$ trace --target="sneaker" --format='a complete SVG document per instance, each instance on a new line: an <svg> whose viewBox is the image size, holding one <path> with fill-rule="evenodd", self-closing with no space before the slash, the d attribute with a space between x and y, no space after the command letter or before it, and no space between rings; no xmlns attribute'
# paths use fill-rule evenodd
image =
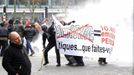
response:
<svg viewBox="0 0 134 75"><path fill-rule="evenodd" d="M32 55L36 53L35 52L31 52L30 56L34 56Z"/></svg>

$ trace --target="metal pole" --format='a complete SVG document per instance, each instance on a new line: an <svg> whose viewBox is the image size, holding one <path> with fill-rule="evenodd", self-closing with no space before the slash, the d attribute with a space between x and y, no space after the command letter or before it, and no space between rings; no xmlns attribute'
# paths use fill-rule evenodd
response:
<svg viewBox="0 0 134 75"><path fill-rule="evenodd" d="M6 10L6 6L3 6L3 12L2 21L6 21L7 19Z"/></svg>
<svg viewBox="0 0 134 75"><path fill-rule="evenodd" d="M35 6L35 2L36 1L32 0L32 22L34 22L34 16Z"/></svg>
<svg viewBox="0 0 134 75"><path fill-rule="evenodd" d="M25 11L23 11L23 19L22 22L23 20L23 25L25 25Z"/></svg>
<svg viewBox="0 0 134 75"><path fill-rule="evenodd" d="M48 18L48 9L49 8L45 7L45 18Z"/></svg>
<svg viewBox="0 0 134 75"><path fill-rule="evenodd" d="M16 0L14 0L14 16L13 17L15 21L16 18Z"/></svg>

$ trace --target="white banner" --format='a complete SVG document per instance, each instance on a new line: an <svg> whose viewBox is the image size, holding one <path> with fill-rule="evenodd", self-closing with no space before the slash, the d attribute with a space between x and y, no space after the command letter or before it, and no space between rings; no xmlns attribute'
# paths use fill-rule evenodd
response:
<svg viewBox="0 0 134 75"><path fill-rule="evenodd" d="M65 26L61 26L60 22L54 17L56 16L53 16L54 21L56 26L55 28L56 32L56 36L57 46L61 53L72 55L81 56L99 57L101 56L102 57L107 57L112 53L114 44L115 36L115 28L110 26L102 26L102 25L98 27L94 27L94 26L88 24L84 25L75 25Z"/></svg>

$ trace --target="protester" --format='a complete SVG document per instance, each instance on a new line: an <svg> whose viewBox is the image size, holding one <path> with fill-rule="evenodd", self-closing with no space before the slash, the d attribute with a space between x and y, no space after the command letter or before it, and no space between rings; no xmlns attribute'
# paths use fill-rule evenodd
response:
<svg viewBox="0 0 134 75"><path fill-rule="evenodd" d="M30 59L29 59L27 54L26 49L23 45L23 43L20 36L17 32L13 31L15 32L11 32L9 35L10 44L9 46L4 52L2 63L3 68L8 72L8 75L30 75L31 73L31 64Z"/></svg>
<svg viewBox="0 0 134 75"><path fill-rule="evenodd" d="M39 33L41 29L41 25L40 27L39 23L36 22L34 25L37 33Z"/></svg>
<svg viewBox="0 0 134 75"><path fill-rule="evenodd" d="M8 28L9 33L13 31L14 27L13 25L14 21L13 19L10 19L8 23L9 23Z"/></svg>
<svg viewBox="0 0 134 75"><path fill-rule="evenodd" d="M60 59L60 54L58 49L57 49L55 36L54 27L53 28L54 23L52 23L51 27L47 29L45 26L43 29L44 33L43 33L42 37L43 35L43 46L45 50L44 53L45 62L44 65L50 64L49 63L48 58L48 54L49 50L53 47L55 47L56 56L57 60L57 66L56 64L57 67L61 66ZM45 44L47 38L48 40L48 44L45 48Z"/></svg>
<svg viewBox="0 0 134 75"><path fill-rule="evenodd" d="M0 47L2 47L0 54L0 56L3 56L3 53L6 48L8 45L8 35L9 31L8 31L7 27L4 22L0 24Z"/></svg>
<svg viewBox="0 0 134 75"><path fill-rule="evenodd" d="M31 45L32 40L35 35L36 35L36 31L34 27L32 25L28 24L25 26L24 33L24 35L26 39L27 44L26 45L27 50L28 54L30 49L31 53L30 55L31 57L34 53L35 55L35 53Z"/></svg>
<svg viewBox="0 0 134 75"><path fill-rule="evenodd" d="M34 35L32 42L36 42L36 41L39 37L41 33L42 35L41 28L41 27L39 23L35 22L32 26L34 27L36 31L36 35Z"/></svg>

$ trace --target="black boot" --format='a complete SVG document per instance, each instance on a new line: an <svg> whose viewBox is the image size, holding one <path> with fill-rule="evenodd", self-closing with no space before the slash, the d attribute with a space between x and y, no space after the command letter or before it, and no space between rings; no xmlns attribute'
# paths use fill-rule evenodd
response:
<svg viewBox="0 0 134 75"><path fill-rule="evenodd" d="M109 64L106 62L106 58L105 57L103 63L105 64Z"/></svg>
<svg viewBox="0 0 134 75"><path fill-rule="evenodd" d="M45 65L49 64L49 62L46 62L42 65L46 66Z"/></svg>
<svg viewBox="0 0 134 75"><path fill-rule="evenodd" d="M56 66L56 67L60 67L62 65L58 63Z"/></svg>
<svg viewBox="0 0 134 75"><path fill-rule="evenodd" d="M107 64L106 59L107 58L99 58L98 62L100 65L104 65Z"/></svg>

